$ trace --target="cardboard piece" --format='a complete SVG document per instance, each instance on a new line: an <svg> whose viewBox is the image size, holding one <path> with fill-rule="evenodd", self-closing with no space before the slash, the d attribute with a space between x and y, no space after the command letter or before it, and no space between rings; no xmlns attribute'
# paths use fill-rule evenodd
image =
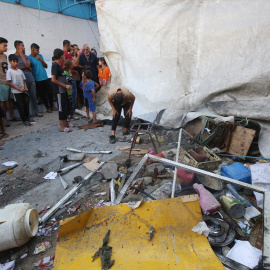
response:
<svg viewBox="0 0 270 270"><path fill-rule="evenodd" d="M246 156L250 147L256 132L255 130L254 130L239 126L237 126L232 134L232 136L230 146L228 152L231 154L235 155Z"/></svg>
<svg viewBox="0 0 270 270"><path fill-rule="evenodd" d="M91 161L83 164L88 170L92 171L96 168L97 168L100 163L100 159L99 158L95 158Z"/></svg>

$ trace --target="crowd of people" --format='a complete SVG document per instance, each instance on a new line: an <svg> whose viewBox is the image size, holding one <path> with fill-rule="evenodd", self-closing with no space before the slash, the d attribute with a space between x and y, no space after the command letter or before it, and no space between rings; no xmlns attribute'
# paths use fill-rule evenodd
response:
<svg viewBox="0 0 270 270"><path fill-rule="evenodd" d="M42 117L43 115L38 109L38 100L46 106L46 113L59 112L60 128L60 132L71 132L73 125L67 120L75 117L75 109L86 105L87 120L90 121L90 111L92 114L92 122L97 122L96 111L96 94L106 83L112 74L103 56L98 59L96 49L90 49L86 43L81 50L76 43L72 45L69 40L64 40L62 49L58 48L54 50L52 59L51 80L48 78L46 70L49 67L40 52L40 46L35 43L31 44L31 51L30 55L25 55L25 47L23 41L17 40L14 43L16 52L7 57L8 41L4 38L0 36L0 100L1 104L0 108L0 145L4 144L1 138L9 137L4 128L11 126L9 121L22 121L25 126L30 126L34 123L34 119L30 115L29 104L32 104L33 112L33 116ZM128 134L128 129L132 113L132 109L135 99L134 95L127 89L123 87L115 87L108 92L108 100L113 110L113 117L112 132L110 138L111 143L115 143L115 130L121 114L123 108L125 117L124 126L124 135ZM20 118L14 117L14 103L18 110ZM54 96L56 96L58 108L54 107ZM9 112L9 120L6 115L7 111Z"/></svg>

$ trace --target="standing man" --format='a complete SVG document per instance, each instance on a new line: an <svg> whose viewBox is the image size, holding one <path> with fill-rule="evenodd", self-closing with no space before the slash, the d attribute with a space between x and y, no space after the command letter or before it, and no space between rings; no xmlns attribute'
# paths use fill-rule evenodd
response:
<svg viewBox="0 0 270 270"><path fill-rule="evenodd" d="M7 45L8 41L4 38L0 36L0 65L1 63L0 70L0 95L1 107L4 113L3 121L5 126L10 126L10 125L6 118L6 113L7 109L9 110L9 114L10 120L15 120L14 116L13 103L13 95L10 88L7 84L6 75L6 73L8 69L7 57L5 53L3 53L7 51Z"/></svg>
<svg viewBox="0 0 270 270"><path fill-rule="evenodd" d="M119 121L122 109L123 109L125 118L124 122L123 135L129 135L129 131L128 131L132 115L132 109L135 101L135 97L127 88L119 86L116 86L109 91L107 95L107 99L113 111L113 115L112 126L111 135L109 139L110 144L111 143L115 143L116 142L115 133L118 122Z"/></svg>
<svg viewBox="0 0 270 270"><path fill-rule="evenodd" d="M80 56L79 63L79 68L83 69L87 69L91 71L92 75L92 80L99 84L98 74L98 70L99 66L98 60L95 54L91 53L89 47L86 43L83 47L83 52ZM96 91L97 93L99 89L96 89Z"/></svg>
<svg viewBox="0 0 270 270"><path fill-rule="evenodd" d="M65 60L69 59L70 60L72 61L73 65L73 67L77 67L79 62L79 58L74 60L71 54L70 55L71 47L71 42L68 40L64 40L63 43L63 48ZM73 77L72 88L72 97L74 105L74 111L77 107L77 87L75 79L74 81L74 76L71 77ZM81 53L79 52L78 52L79 54Z"/></svg>
<svg viewBox="0 0 270 270"><path fill-rule="evenodd" d="M18 59L18 69L22 70L26 78L26 85L27 83L28 92L30 96L30 101L33 105L34 113L36 116L40 117L44 116L42 114L38 112L38 107L36 95L36 85L34 77L32 73L32 70L29 57L25 54L25 47L23 42L18 40L14 41L14 46L16 50L15 54L17 55Z"/></svg>
<svg viewBox="0 0 270 270"><path fill-rule="evenodd" d="M53 97L52 90L49 84L49 81L45 68L47 68L47 65L43 57L39 52L40 46L34 43L31 46L31 55L29 55L31 66L36 83L37 90L38 94L47 110L48 113L51 113L53 109L54 110L55 110L53 106Z"/></svg>

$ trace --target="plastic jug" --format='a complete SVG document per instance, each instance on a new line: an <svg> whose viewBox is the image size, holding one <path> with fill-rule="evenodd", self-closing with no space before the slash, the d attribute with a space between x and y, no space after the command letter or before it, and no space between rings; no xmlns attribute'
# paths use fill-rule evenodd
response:
<svg viewBox="0 0 270 270"><path fill-rule="evenodd" d="M199 193L200 199L200 205L203 212L203 213L208 215L209 214L216 212L221 206L220 204L214 196L207 190L206 190L202 184L198 184L196 182L193 186L194 190L198 193Z"/></svg>
<svg viewBox="0 0 270 270"><path fill-rule="evenodd" d="M36 209L33 208L30 204L26 203L21 203L17 204L12 204L7 206L3 209L0 209L0 252L11 248L18 247L28 242L30 238L35 236L38 230L39 220L39 215Z"/></svg>

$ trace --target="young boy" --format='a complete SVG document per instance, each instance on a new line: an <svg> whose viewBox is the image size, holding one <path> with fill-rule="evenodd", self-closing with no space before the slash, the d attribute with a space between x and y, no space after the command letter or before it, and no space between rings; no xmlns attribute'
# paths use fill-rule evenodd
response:
<svg viewBox="0 0 270 270"><path fill-rule="evenodd" d="M67 120L69 110L67 89L70 92L73 86L66 84L66 76L62 67L62 63L63 63L65 59L64 55L64 51L60 49L55 49L54 52L54 62L52 66L52 82L58 86L57 92L57 96L59 111L60 128L60 132L70 132L73 130L69 128L73 126L69 124Z"/></svg>
<svg viewBox="0 0 270 270"><path fill-rule="evenodd" d="M89 109L92 112L93 116L93 123L97 123L96 114L96 106L95 101L96 103L96 97L95 88L100 86L98 84L91 80L92 76L92 74L90 70L86 70L82 75L83 83L83 89L84 97L88 99Z"/></svg>
<svg viewBox="0 0 270 270"><path fill-rule="evenodd" d="M8 42L5 38L1 37L0 38L0 102L2 109L4 113L3 119L5 127L6 126L10 126L10 125L6 118L6 113L8 109L9 113L9 117L11 121L14 121L18 119L14 119L13 102L13 96L11 92L10 88L7 84L6 77L6 73L8 69L7 57L5 53L7 50L8 46Z"/></svg>
<svg viewBox="0 0 270 270"><path fill-rule="evenodd" d="M8 58L11 68L8 70L6 75L7 83L11 88L11 90L14 96L14 99L16 103L21 119L23 122L25 126L31 126L31 122L35 122L33 120L29 118L29 99L28 90L26 84L26 79L24 74L23 74L22 70L18 69L18 59L17 55L13 54L10 54Z"/></svg>

